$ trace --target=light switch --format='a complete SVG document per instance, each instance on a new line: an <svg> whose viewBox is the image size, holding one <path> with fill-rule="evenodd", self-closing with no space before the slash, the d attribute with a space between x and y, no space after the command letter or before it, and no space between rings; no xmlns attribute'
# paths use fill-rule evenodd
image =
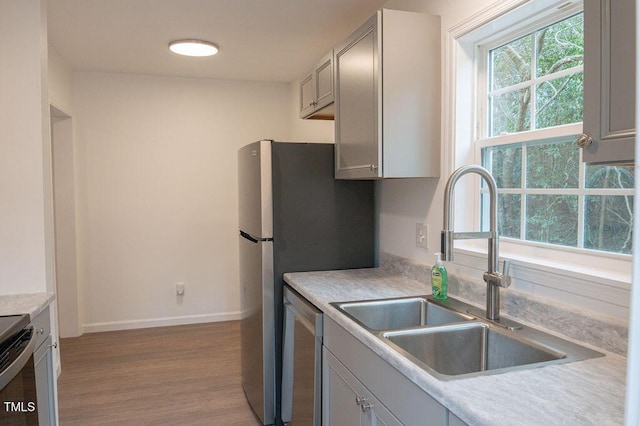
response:
<svg viewBox="0 0 640 426"><path fill-rule="evenodd" d="M416 223L416 232L415 243L417 247L423 248L428 250L429 248L428 244L429 240L429 225L422 223Z"/></svg>
<svg viewBox="0 0 640 426"><path fill-rule="evenodd" d="M183 296L185 291L185 284L182 282L176 284L176 294L179 296Z"/></svg>

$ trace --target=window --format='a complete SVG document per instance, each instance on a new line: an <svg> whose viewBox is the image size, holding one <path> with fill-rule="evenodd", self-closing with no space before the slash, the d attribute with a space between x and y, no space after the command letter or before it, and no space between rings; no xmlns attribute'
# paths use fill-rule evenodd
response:
<svg viewBox="0 0 640 426"><path fill-rule="evenodd" d="M480 45L478 70L479 94L478 98L479 136L476 145L483 165L492 173L498 186L499 234L504 237L538 243L627 254L631 253L634 184L633 167L584 165L575 141L582 128L583 82L583 13L565 13L557 15L497 40ZM482 212L488 213L488 190L482 188ZM484 229L488 228L488 216L484 214L481 220Z"/></svg>

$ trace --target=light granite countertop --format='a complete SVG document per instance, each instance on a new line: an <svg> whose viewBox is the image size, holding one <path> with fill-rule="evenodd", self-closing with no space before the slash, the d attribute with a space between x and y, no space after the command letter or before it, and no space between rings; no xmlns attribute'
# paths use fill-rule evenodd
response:
<svg viewBox="0 0 640 426"><path fill-rule="evenodd" d="M393 271L374 268L353 270L291 273L285 274L285 281L337 323L469 425L551 425L555 424L572 425L619 425L624 423L624 413L626 358L589 345L584 345L605 353L605 357L571 363L561 364L499 374L443 381L437 379L405 358L335 309L330 303L335 302L429 294L430 290L425 284L412 280Z"/></svg>
<svg viewBox="0 0 640 426"><path fill-rule="evenodd" d="M35 318L40 313L54 300L54 295L51 293L36 293L32 294L4 295L0 296L0 316L24 314L29 314L31 319Z"/></svg>

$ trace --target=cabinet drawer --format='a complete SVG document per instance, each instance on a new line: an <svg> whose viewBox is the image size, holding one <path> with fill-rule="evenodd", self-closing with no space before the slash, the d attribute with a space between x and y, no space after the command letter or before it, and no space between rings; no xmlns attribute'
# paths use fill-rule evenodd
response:
<svg viewBox="0 0 640 426"><path fill-rule="evenodd" d="M39 314L34 318L33 318L31 323L33 327L36 334L36 348L43 344L51 333L50 318L50 310L48 306Z"/></svg>

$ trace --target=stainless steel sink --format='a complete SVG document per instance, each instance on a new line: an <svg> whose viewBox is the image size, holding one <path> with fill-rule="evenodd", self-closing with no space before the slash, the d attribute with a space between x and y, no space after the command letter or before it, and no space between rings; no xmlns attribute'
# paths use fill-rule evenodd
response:
<svg viewBox="0 0 640 426"><path fill-rule="evenodd" d="M473 373L504 369L565 359L567 354L517 337L514 331L499 330L481 322L475 322L466 324L383 333L382 335L391 345L427 370L434 370L442 376L454 376Z"/></svg>
<svg viewBox="0 0 640 426"><path fill-rule="evenodd" d="M426 297L419 296L388 299L332 303L337 309L370 331L391 330L423 326L433 326L472 320L472 316L457 312L447 307L436 304Z"/></svg>
<svg viewBox="0 0 640 426"><path fill-rule="evenodd" d="M446 380L538 367L599 357L603 354L569 341L501 317L500 322L487 320L477 313L476 308L452 298L440 302L427 296L400 298L331 303L342 313L369 331L409 360L439 379Z"/></svg>

